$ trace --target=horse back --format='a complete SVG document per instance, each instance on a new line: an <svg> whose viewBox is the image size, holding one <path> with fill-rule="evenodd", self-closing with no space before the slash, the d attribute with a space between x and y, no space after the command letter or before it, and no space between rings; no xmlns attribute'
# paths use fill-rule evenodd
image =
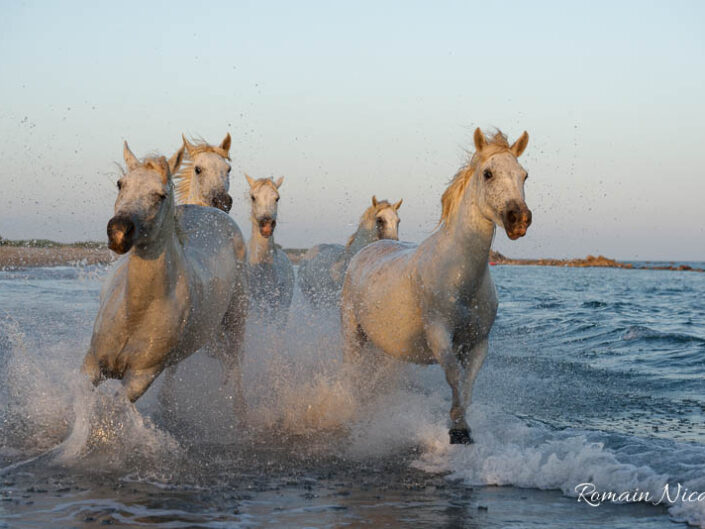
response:
<svg viewBox="0 0 705 529"><path fill-rule="evenodd" d="M352 310L356 321L364 335L377 347L391 356L422 364L433 362L425 343L423 332L422 308L418 293L414 263L416 245L390 240L380 240L369 245L359 251L351 261L345 277L341 304L344 311Z"/></svg>
<svg viewBox="0 0 705 529"><path fill-rule="evenodd" d="M343 258L345 247L339 244L326 244L315 245L303 256L299 265L299 281L303 294L311 301L330 301L336 298L339 290L342 285L342 278L345 270L338 272L337 268L343 268L342 263L338 264Z"/></svg>

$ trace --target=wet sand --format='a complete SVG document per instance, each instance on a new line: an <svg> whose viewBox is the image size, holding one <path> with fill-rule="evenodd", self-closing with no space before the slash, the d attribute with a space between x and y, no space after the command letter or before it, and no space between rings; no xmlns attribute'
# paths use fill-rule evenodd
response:
<svg viewBox="0 0 705 529"><path fill-rule="evenodd" d="M68 245L55 247L28 247L0 245L0 269L11 269L29 267L64 266L107 264L115 260L115 255L106 247L85 247Z"/></svg>

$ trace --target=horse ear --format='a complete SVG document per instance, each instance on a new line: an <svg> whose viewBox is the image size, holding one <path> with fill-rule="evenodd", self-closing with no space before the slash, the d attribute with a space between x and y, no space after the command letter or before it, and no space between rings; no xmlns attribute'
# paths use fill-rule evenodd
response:
<svg viewBox="0 0 705 529"><path fill-rule="evenodd" d="M124 142L123 154L124 160L127 166L128 171L132 170L139 165L139 161L129 148L127 141Z"/></svg>
<svg viewBox="0 0 705 529"><path fill-rule="evenodd" d="M403 202L403 198L393 205L393 206L395 210L399 210Z"/></svg>
<svg viewBox="0 0 705 529"><path fill-rule="evenodd" d="M275 185L277 189L281 186L284 180L284 176L282 176L274 182Z"/></svg>
<svg viewBox="0 0 705 529"><path fill-rule="evenodd" d="M523 133L516 141L511 147L510 149L514 156L518 158L524 151L528 144L529 136L525 130Z"/></svg>
<svg viewBox="0 0 705 529"><path fill-rule="evenodd" d="M169 169L172 175L177 172L183 160L183 157L185 146L181 145L183 146L168 160Z"/></svg>
<svg viewBox="0 0 705 529"><path fill-rule="evenodd" d="M474 131L474 141L476 152L481 152L486 145L486 139L483 133L479 127Z"/></svg>
<svg viewBox="0 0 705 529"><path fill-rule="evenodd" d="M220 145L220 148L224 150L228 154L231 146L231 137L229 132L228 132L223 140Z"/></svg>
<svg viewBox="0 0 705 529"><path fill-rule="evenodd" d="M188 141L183 133L182 132L182 136L183 144L190 158L194 158L193 157L194 146Z"/></svg>
<svg viewBox="0 0 705 529"><path fill-rule="evenodd" d="M171 177L170 168L169 164L164 156L160 156L158 159L158 170L162 178L162 184L166 185Z"/></svg>
<svg viewBox="0 0 705 529"><path fill-rule="evenodd" d="M377 198L376 200L376 195L373 195L372 198L372 205L376 207L378 203Z"/></svg>
<svg viewBox="0 0 705 529"><path fill-rule="evenodd" d="M245 177L248 183L251 188L254 186L255 182L256 181L252 178L246 173L245 172Z"/></svg>

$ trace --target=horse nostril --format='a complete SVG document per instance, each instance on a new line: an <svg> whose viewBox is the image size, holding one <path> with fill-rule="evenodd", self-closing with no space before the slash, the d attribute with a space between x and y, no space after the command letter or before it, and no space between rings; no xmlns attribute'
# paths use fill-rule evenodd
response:
<svg viewBox="0 0 705 529"><path fill-rule="evenodd" d="M526 225L528 226L531 224L532 220L532 212L529 210L527 210L526 213Z"/></svg>
<svg viewBox="0 0 705 529"><path fill-rule="evenodd" d="M507 212L507 219L509 222L509 224L515 224L517 221L519 216L519 212L517 210L513 209Z"/></svg>
<svg viewBox="0 0 705 529"><path fill-rule="evenodd" d="M107 228L107 233L109 241L109 248L118 253L124 253L130 249L132 245L135 229L135 225L129 218L123 217L113 217L109 222Z"/></svg>
<svg viewBox="0 0 705 529"><path fill-rule="evenodd" d="M233 201L231 196L228 193L222 192L213 196L211 200L211 206L221 210L227 213L229 212L232 206Z"/></svg>

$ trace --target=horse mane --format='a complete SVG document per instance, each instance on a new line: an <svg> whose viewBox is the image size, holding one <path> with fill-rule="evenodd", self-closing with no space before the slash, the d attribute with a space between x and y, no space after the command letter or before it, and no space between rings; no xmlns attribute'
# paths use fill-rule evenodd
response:
<svg viewBox="0 0 705 529"><path fill-rule="evenodd" d="M509 152L510 148L506 135L498 129L492 138L485 137L487 142L481 152L475 152L467 163L459 169L444 192L441 199L442 207L441 217L439 223L447 226L458 207L466 189L469 184L476 169L479 164L494 155L503 152Z"/></svg>
<svg viewBox="0 0 705 529"><path fill-rule="evenodd" d="M358 229L350 236L346 244L346 248L350 247L354 241L359 230L359 226L372 222L380 211L388 207L394 207L389 201L385 200L379 200L376 205L372 205L365 210L360 218Z"/></svg>
<svg viewBox="0 0 705 529"><path fill-rule="evenodd" d="M192 139L190 142L190 149L186 150L180 169L173 177L175 182L175 197L178 203L185 203L190 194L191 184L194 172L194 162L191 156L203 153L214 153L229 161L231 160L228 151L217 146L210 145L204 140L200 139L196 140Z"/></svg>

